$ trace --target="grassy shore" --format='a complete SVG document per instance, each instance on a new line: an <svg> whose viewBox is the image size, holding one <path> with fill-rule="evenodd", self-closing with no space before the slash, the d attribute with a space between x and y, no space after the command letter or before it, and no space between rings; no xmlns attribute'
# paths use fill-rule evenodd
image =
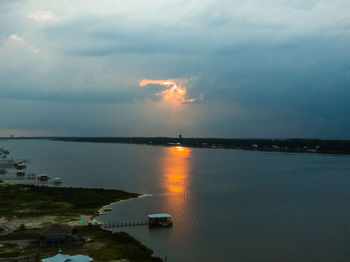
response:
<svg viewBox="0 0 350 262"><path fill-rule="evenodd" d="M142 244L137 240L133 238L125 232L114 233L102 229L98 226L80 226L78 229L78 234L86 240L84 243L60 248L64 254L68 254L72 255L79 254L84 254L94 258L94 261L112 261L123 259L128 261L143 262L162 262L162 259L156 257L152 257L153 251ZM18 229L10 235L6 236L0 237L0 241L8 240L11 239L12 243L3 245L0 249L0 254L7 254L10 256L28 253L32 253L36 254L38 259L41 259L57 255L58 247L41 248L36 244L26 247L19 248L18 246L13 244L14 240L29 239L36 239L39 229L22 230Z"/></svg>
<svg viewBox="0 0 350 262"><path fill-rule="evenodd" d="M9 219L16 217L28 217L48 215L60 216L63 215L65 216L78 214L83 215L93 215L102 207L110 203L139 196L139 194L131 193L119 190L94 189L80 188L50 187L45 186L23 185L18 185L0 184L0 216L4 216Z"/></svg>
<svg viewBox="0 0 350 262"><path fill-rule="evenodd" d="M84 188L42 187L30 185L12 185L0 183L0 224L8 227L13 221L17 221L16 229L9 234L4 236L0 236L0 252L1 256L14 256L20 254L24 254L33 253L37 255L38 261L43 258L49 257L57 254L58 247L42 248L38 246L37 239L40 227L51 223L58 222L71 225L69 222L73 220L78 221L83 215L92 217L100 208L110 203L139 196L138 194L125 192L118 190L88 189ZM87 220L85 223L80 223L74 224L78 230L78 234L86 240L84 243L77 244L67 247L61 247L63 253L72 255L77 254L84 254L93 257L95 261L115 261L121 259L121 261L150 262L161 262L162 259L151 256L154 252L124 232L114 233L102 229L98 226L89 224ZM34 240L30 245L22 245L22 240L29 240ZM39 225L27 222L32 220L44 222Z"/></svg>

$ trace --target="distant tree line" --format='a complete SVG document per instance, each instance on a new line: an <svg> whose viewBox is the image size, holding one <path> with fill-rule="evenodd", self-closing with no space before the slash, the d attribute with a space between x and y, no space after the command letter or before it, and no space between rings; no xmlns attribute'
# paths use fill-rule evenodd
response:
<svg viewBox="0 0 350 262"><path fill-rule="evenodd" d="M168 146L180 144L183 146L193 147L214 148L225 148L251 150L264 151L298 152L317 153L342 154L350 154L350 140L334 140L312 139L301 139L297 138L289 139L239 139L217 138L207 138L159 137L17 137L13 138L2 138L5 139L47 139L64 141L81 142L110 143L123 143L138 144L159 145Z"/></svg>
<svg viewBox="0 0 350 262"><path fill-rule="evenodd" d="M168 146L180 144L184 146L193 147L216 148L227 148L251 150L266 151L298 152L319 153L346 154L350 154L350 140L333 140L311 139L238 139L216 138L192 138L152 137L58 137L51 139L63 141L85 142L108 143L126 143L137 144L160 145Z"/></svg>

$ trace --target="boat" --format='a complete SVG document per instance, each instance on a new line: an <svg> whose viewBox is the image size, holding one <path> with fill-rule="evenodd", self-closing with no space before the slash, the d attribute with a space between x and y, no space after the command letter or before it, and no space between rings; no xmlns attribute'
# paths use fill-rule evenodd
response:
<svg viewBox="0 0 350 262"><path fill-rule="evenodd" d="M25 164L21 162L22 163L16 163L15 165L16 169L21 170L21 169L25 169L26 167L26 165Z"/></svg>
<svg viewBox="0 0 350 262"><path fill-rule="evenodd" d="M24 176L25 175L25 171L23 170L17 170L16 175L19 176Z"/></svg>
<svg viewBox="0 0 350 262"><path fill-rule="evenodd" d="M107 206L108 207L106 207L102 210L106 212L108 211L112 211L112 208Z"/></svg>
<svg viewBox="0 0 350 262"><path fill-rule="evenodd" d="M4 154L9 154L9 151L7 149L2 148L1 147L0 152Z"/></svg>
<svg viewBox="0 0 350 262"><path fill-rule="evenodd" d="M158 214L149 214L148 217L148 223L149 227L169 227L173 225L172 220L172 218L170 214L162 213Z"/></svg>
<svg viewBox="0 0 350 262"><path fill-rule="evenodd" d="M46 174L41 174L37 176L37 179L40 181L47 181L51 178Z"/></svg>

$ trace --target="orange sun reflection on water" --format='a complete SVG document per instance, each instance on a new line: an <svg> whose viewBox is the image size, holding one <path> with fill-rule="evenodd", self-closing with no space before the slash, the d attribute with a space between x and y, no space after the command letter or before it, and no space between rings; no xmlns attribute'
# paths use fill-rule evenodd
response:
<svg viewBox="0 0 350 262"><path fill-rule="evenodd" d="M188 186L188 179L189 165L187 157L188 157L190 153L190 149L185 147L179 146L175 146L177 147L172 147L168 148L164 161L167 162L166 167L164 171L166 188L169 193L182 193L186 191Z"/></svg>
<svg viewBox="0 0 350 262"><path fill-rule="evenodd" d="M189 204L189 194L190 179L191 149L185 147L179 146L172 147L165 147L164 154L160 160L160 162L162 168L161 173L161 183L163 189L167 195L167 202L169 211L177 215L177 218L180 219L184 216L186 210Z"/></svg>

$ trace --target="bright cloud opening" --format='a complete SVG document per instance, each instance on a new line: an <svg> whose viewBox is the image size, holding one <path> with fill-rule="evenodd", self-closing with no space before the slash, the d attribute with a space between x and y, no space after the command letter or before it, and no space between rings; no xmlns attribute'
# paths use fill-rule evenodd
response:
<svg viewBox="0 0 350 262"><path fill-rule="evenodd" d="M158 80L142 79L144 80L140 81L139 86L145 86L151 84L156 84L161 85L166 87L166 90L156 93L156 95L161 96L164 101L167 101L172 103L176 105L180 105L184 103L190 103L195 101L196 99L195 98L187 99L186 97L187 89L185 84L180 85L180 84L175 82L175 81L170 79L166 80Z"/></svg>

